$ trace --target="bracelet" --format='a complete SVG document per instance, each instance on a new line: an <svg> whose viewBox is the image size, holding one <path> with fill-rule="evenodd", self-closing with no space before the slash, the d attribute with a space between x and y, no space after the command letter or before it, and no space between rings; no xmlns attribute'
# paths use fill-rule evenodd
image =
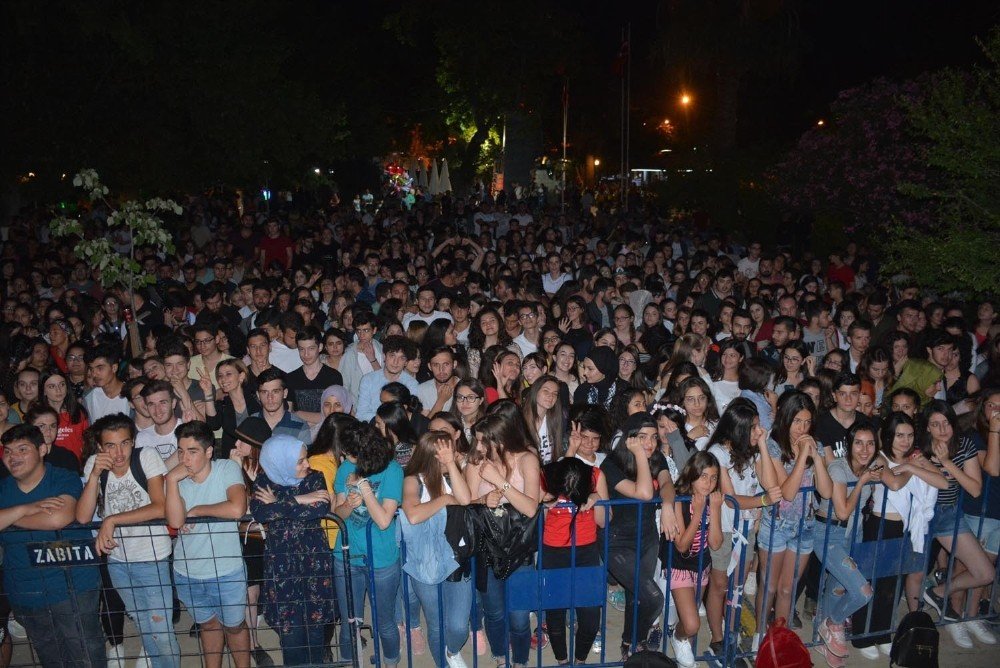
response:
<svg viewBox="0 0 1000 668"><path fill-rule="evenodd" d="M370 359L368 359L369 363L375 363L376 361L375 357Z"/></svg>
<svg viewBox="0 0 1000 668"><path fill-rule="evenodd" d="M1000 431L996 431L991 430L991 431L988 432L991 434L1000 434Z"/></svg>
<svg viewBox="0 0 1000 668"><path fill-rule="evenodd" d="M760 499L761 507L763 508L767 506L768 496L769 495L765 492L761 494Z"/></svg>

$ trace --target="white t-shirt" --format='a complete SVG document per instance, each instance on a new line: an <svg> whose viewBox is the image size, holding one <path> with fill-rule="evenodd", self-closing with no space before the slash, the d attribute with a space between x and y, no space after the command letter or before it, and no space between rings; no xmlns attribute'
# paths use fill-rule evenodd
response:
<svg viewBox="0 0 1000 668"><path fill-rule="evenodd" d="M432 378L419 384L416 393L422 405L422 410L428 411L433 408L438 399L436 380ZM452 398L448 398L443 406L441 410L446 411L450 410L452 405Z"/></svg>
<svg viewBox="0 0 1000 668"><path fill-rule="evenodd" d="M555 294L567 281L571 280L571 275L564 273L559 275L557 278L553 279L550 273L545 273L543 276L543 289L548 294Z"/></svg>
<svg viewBox="0 0 1000 668"><path fill-rule="evenodd" d="M452 316L449 313L435 310L429 315L424 315L420 313L407 313L403 318L402 323L404 330L408 330L410 323L416 320L421 321L429 325L436 319L443 318L453 322Z"/></svg>
<svg viewBox="0 0 1000 668"><path fill-rule="evenodd" d="M738 381L717 380L712 382L711 389L714 398L720 415L724 412L731 401L740 395L740 390Z"/></svg>
<svg viewBox="0 0 1000 668"><path fill-rule="evenodd" d="M539 453L542 464L550 463L552 460L553 450L551 440L548 431L547 419L543 419L540 428L538 429L539 447Z"/></svg>
<svg viewBox="0 0 1000 668"><path fill-rule="evenodd" d="M84 396L82 401L86 410L91 424L102 417L118 413L123 413L131 417L132 413L128 400L123 395L115 398L109 398L103 388L94 388Z"/></svg>
<svg viewBox="0 0 1000 668"><path fill-rule="evenodd" d="M150 448L155 450L159 455L162 461L166 460L175 453L178 447L177 439L175 433L176 427L180 425L182 421L178 420L173 429L166 434L161 435L155 431L155 424L138 431L135 441L135 447L142 449Z"/></svg>
<svg viewBox="0 0 1000 668"><path fill-rule="evenodd" d="M759 266L760 258L753 260L748 256L740 260L737 265L737 271L749 279L755 278L759 272Z"/></svg>
<svg viewBox="0 0 1000 668"><path fill-rule="evenodd" d="M727 469L736 495L747 496L752 496L760 494L762 490L756 474L755 464L759 456L756 453L747 470L740 472L734 471L731 455L728 449L719 444L714 444L707 450L717 458L721 467ZM723 503L722 510L722 532L733 532L734 511L728 503ZM755 514L754 509L743 509L740 515L745 519L753 519Z"/></svg>
<svg viewBox="0 0 1000 668"><path fill-rule="evenodd" d="M302 362L297 349L290 348L280 341L275 340L270 343L269 361L272 365L280 369L286 373L290 373L296 370L302 366Z"/></svg>
<svg viewBox="0 0 1000 668"><path fill-rule="evenodd" d="M538 346L527 339L522 333L512 340L519 350L522 359L528 355L538 351Z"/></svg>
<svg viewBox="0 0 1000 668"><path fill-rule="evenodd" d="M166 558L171 552L172 542L165 525L151 526L117 527L114 536L118 544L108 557L113 561L126 562L158 561ZM108 470L107 483L104 491L103 508L98 507L98 514L105 517L138 509L150 504L151 500L147 491L137 482L129 469L121 479ZM139 460L148 481L157 476L165 476L167 472L163 460L151 449L140 451ZM84 466L84 478L89 479L94 467L96 455L91 455Z"/></svg>

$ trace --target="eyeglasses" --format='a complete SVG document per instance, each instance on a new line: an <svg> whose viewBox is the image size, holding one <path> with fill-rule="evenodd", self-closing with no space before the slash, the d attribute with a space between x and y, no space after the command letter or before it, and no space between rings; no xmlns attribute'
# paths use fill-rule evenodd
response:
<svg viewBox="0 0 1000 668"><path fill-rule="evenodd" d="M634 366L636 365L636 361L632 359L620 359L619 361L620 365L625 366Z"/></svg>
<svg viewBox="0 0 1000 668"><path fill-rule="evenodd" d="M684 397L684 403L697 404L707 403L707 396L703 394L699 395L689 395Z"/></svg>
<svg viewBox="0 0 1000 668"><path fill-rule="evenodd" d="M547 337L543 338L543 343L548 344L553 343L557 343L561 341L560 337L554 336L549 336L551 337Z"/></svg>
<svg viewBox="0 0 1000 668"><path fill-rule="evenodd" d="M532 319L537 319L537 313L533 312L527 312L519 314L519 320Z"/></svg>
<svg viewBox="0 0 1000 668"><path fill-rule="evenodd" d="M800 357L784 355L783 358L786 361L795 363L798 362L802 362L804 358Z"/></svg>
<svg viewBox="0 0 1000 668"><path fill-rule="evenodd" d="M616 322L626 322L632 319L628 316L616 316L615 319Z"/></svg>
<svg viewBox="0 0 1000 668"><path fill-rule="evenodd" d="M459 403L473 403L477 401L481 400L481 397L474 395L456 395L455 400Z"/></svg>
<svg viewBox="0 0 1000 668"><path fill-rule="evenodd" d="M215 340L214 338L203 338L201 339L196 339L194 340L195 344L199 346L208 344L209 343Z"/></svg>

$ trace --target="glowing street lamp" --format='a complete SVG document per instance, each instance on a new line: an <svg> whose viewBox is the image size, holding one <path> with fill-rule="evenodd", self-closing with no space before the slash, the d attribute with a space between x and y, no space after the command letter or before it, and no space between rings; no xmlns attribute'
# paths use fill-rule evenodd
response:
<svg viewBox="0 0 1000 668"><path fill-rule="evenodd" d="M682 105L686 107L690 104L692 100L689 94L685 93L681 95L680 102Z"/></svg>

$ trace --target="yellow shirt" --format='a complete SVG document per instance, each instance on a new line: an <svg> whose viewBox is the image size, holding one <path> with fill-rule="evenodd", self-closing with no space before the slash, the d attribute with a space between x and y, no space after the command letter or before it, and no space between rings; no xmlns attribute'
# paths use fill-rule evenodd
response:
<svg viewBox="0 0 1000 668"><path fill-rule="evenodd" d="M311 469L321 472L324 477L327 489L333 499L335 495L333 488L338 466L337 461L329 454L313 455L307 459ZM324 519L321 523L326 530L330 547L332 550L334 548L338 530L337 524L333 521Z"/></svg>

